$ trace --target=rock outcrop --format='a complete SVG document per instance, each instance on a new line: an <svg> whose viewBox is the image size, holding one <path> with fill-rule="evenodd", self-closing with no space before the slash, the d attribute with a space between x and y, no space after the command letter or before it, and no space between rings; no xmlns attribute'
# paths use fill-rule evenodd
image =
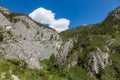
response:
<svg viewBox="0 0 120 80"><path fill-rule="evenodd" d="M91 74L95 74L93 75L99 74L101 68L102 69L103 69L107 66L112 65L112 62L109 58L110 54L110 50L109 47L117 40L113 39L111 39L107 41L105 46L103 46L103 50L98 47L96 48L97 49L89 53L90 54L90 58L88 64L86 65L90 65L86 67L89 68L87 67L91 68L89 69Z"/></svg>
<svg viewBox="0 0 120 80"><path fill-rule="evenodd" d="M63 42L63 46L62 44L59 50L57 56L57 64L60 65L64 65L64 64L67 59L67 57L74 45L74 40L72 39L70 39L64 43Z"/></svg>
<svg viewBox="0 0 120 80"><path fill-rule="evenodd" d="M1 13L0 14L0 25L3 26L11 25L11 24L7 18Z"/></svg>
<svg viewBox="0 0 120 80"><path fill-rule="evenodd" d="M12 12L8 10L8 9L1 6L0 7L0 12L4 13L5 14L10 14Z"/></svg>
<svg viewBox="0 0 120 80"><path fill-rule="evenodd" d="M101 67L103 69L110 64L109 61L109 51L103 52L105 51L103 51L99 48L96 49L96 50L90 53L91 56L89 61L89 65L92 65L90 67L92 68L90 69L93 75L94 74L98 74L100 70Z"/></svg>
<svg viewBox="0 0 120 80"><path fill-rule="evenodd" d="M20 80L17 76L12 74L11 76L13 79L14 80Z"/></svg>
<svg viewBox="0 0 120 80"><path fill-rule="evenodd" d="M113 18L120 19L120 7L117 8L117 9L111 12L111 15L115 17Z"/></svg>
<svg viewBox="0 0 120 80"><path fill-rule="evenodd" d="M62 43L62 41L58 33L52 29L49 28L44 25L41 24L34 21L30 18L28 16L19 14L15 14L15 15L5 8L0 7L0 10L4 13L0 13L0 25L4 33L1 33L7 37L7 40L5 40L5 36L3 42L1 42L0 47L1 45L0 51L1 53L5 53L4 57L8 59L14 59L21 60L25 60L28 65L28 67L33 69L35 68L39 69L42 68L39 63L39 60L45 59L49 59L52 53L53 54L56 56L60 47ZM11 19L12 17L12 21L11 23L8 16L12 14Z"/></svg>

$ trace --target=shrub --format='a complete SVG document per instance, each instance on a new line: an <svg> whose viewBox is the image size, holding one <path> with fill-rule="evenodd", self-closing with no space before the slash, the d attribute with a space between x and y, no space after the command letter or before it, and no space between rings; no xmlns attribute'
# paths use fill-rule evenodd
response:
<svg viewBox="0 0 120 80"><path fill-rule="evenodd" d="M20 64L21 62L17 60L13 59L8 59L8 62L12 63L12 64L20 66Z"/></svg>

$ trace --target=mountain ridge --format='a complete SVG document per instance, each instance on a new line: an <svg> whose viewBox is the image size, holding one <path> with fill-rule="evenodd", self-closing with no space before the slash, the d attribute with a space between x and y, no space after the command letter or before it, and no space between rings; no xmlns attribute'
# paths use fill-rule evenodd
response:
<svg viewBox="0 0 120 80"><path fill-rule="evenodd" d="M11 43L5 44L1 44L2 49L3 48L6 49L5 51L4 53L9 53L4 56L7 58L13 58L17 59L22 58L24 61L24 59L27 60L27 63L30 64L29 67L34 68L35 64L36 66L36 68L40 68L39 64L39 60L36 60L37 54L36 55L33 59L33 61L37 61L38 62L34 62L33 65L27 59L33 58L32 57L32 54L36 52L37 51L38 51L37 53L42 56L42 54L44 59L44 56L46 57L45 58L49 58L50 54L56 54L57 48L58 48L60 47L56 47L61 44L58 33L52 29L48 28L45 26L39 23L37 23L33 20L27 16L23 14L16 14L12 13L6 14L6 8L1 9L3 10L3 14L0 13L1 15L0 23L4 31L5 31L4 33L8 32L4 30L4 28L6 28L10 26L12 28L9 31L9 33L13 35L14 36L18 37L18 40L17 38L12 42L11 40ZM46 44L50 44L50 42L53 47L54 45L54 48L52 49L47 48L46 51L44 47L45 47L45 44L48 48L50 46ZM37 50L37 47L41 48L40 47L41 46L42 46L43 50L41 49L40 50L42 51ZM36 44L33 42L37 42L38 43L35 45L33 45L33 43ZM36 50L32 49L29 48L34 48L36 46ZM22 53L22 57L20 57L20 53ZM7 46L10 48L5 48L5 46ZM49 53L46 56L45 55L45 53ZM23 57L26 55L27 58ZM30 56L31 54L31 57L30 58L27 56ZM40 42L44 42L43 44ZM47 50L48 49L48 52L46 52ZM39 45L37 44L41 44L41 45ZM22 51L25 50L25 52ZM12 36L11 37L12 39ZM50 40L52 41L49 41ZM18 42L15 42L16 41ZM54 43L55 42L57 43ZM28 46L30 47L27 47Z"/></svg>

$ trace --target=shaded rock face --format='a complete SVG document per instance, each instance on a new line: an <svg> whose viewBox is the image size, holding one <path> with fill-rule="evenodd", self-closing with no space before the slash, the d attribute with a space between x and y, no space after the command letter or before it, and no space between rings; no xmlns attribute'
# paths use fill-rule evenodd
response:
<svg viewBox="0 0 120 80"><path fill-rule="evenodd" d="M49 59L52 53L53 54L56 56L60 47L62 43L62 41L58 33L55 31L51 29L47 28L43 25L39 25L33 21L33 20L28 17L24 15L18 15L12 18L18 20L15 22L10 22L1 12L0 14L0 26L2 27L5 34L3 35L9 36L8 40L5 41L5 39L0 45L1 46L0 51L1 53L5 53L4 57L8 59L14 59L21 60L25 60L28 65L28 67L33 69L35 68L39 69L42 68L39 63L39 60L45 59ZM6 12L7 16L8 15L7 12ZM4 13L6 11L5 9ZM1 6L0 9L1 11ZM8 34L10 35L7 35Z"/></svg>
<svg viewBox="0 0 120 80"><path fill-rule="evenodd" d="M74 45L74 40L72 39L70 39L64 43L63 42L63 46L62 44L58 52L57 57L57 65L64 65L64 64L67 59L67 57Z"/></svg>
<svg viewBox="0 0 120 80"><path fill-rule="evenodd" d="M65 70L67 71L71 70L69 69L75 66L76 64L77 66L78 61L77 57L72 58L74 59L69 60L67 65L66 66ZM73 56L74 56L74 55L73 54Z"/></svg>

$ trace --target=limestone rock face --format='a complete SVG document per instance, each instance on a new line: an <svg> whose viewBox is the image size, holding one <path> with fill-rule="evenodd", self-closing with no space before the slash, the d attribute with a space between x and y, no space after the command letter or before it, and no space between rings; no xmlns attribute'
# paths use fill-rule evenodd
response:
<svg viewBox="0 0 120 80"><path fill-rule="evenodd" d="M21 60L25 60L28 65L28 67L33 69L35 68L39 69L42 68L39 63L39 60L45 59L49 59L52 53L53 54L56 56L62 43L62 41L59 35L56 31L45 26L34 21L30 18L27 16L23 15L19 15L19 14L14 16L13 14L12 16L13 22L8 21L10 20L4 15L8 15L8 17L11 13L8 14L6 9L2 9L0 6L0 10L4 10L4 13L0 13L0 24L1 28L3 28L4 35L7 37L5 38L4 36L4 41L2 43L1 41L0 47L1 45L0 51L1 53L5 53L4 57L8 59L14 59Z"/></svg>
<svg viewBox="0 0 120 80"><path fill-rule="evenodd" d="M91 69L89 69L91 73L95 75L99 73L101 67L103 69L107 66L112 65L112 60L111 62L109 58L110 54L109 55L110 51L109 46L110 46L117 40L113 39L111 39L107 41L105 46L103 46L103 49L105 50L103 50L98 47L96 48L97 49L91 52L90 53L90 58L88 64L90 68Z"/></svg>
<svg viewBox="0 0 120 80"><path fill-rule="evenodd" d="M65 60L66 62L67 57L74 45L74 40L72 39L70 39L67 41L62 45L61 46L57 55L57 64L60 65L64 65Z"/></svg>
<svg viewBox="0 0 120 80"><path fill-rule="evenodd" d="M109 61L108 57L109 59L109 52L108 51L104 52L101 50L99 49L101 48L97 48L96 50L90 53L91 55L91 59L90 57L89 64L91 65L91 69L90 69L93 74L98 74L100 70L100 68L104 68L103 69L110 64Z"/></svg>
<svg viewBox="0 0 120 80"><path fill-rule="evenodd" d="M0 26L4 26L11 25L8 19L1 13L0 14Z"/></svg>
<svg viewBox="0 0 120 80"><path fill-rule="evenodd" d="M8 9L1 6L0 7L0 11L5 14L10 14L12 12L8 10Z"/></svg>
<svg viewBox="0 0 120 80"><path fill-rule="evenodd" d="M117 9L112 12L112 14L116 19L120 19L120 7L117 8Z"/></svg>

